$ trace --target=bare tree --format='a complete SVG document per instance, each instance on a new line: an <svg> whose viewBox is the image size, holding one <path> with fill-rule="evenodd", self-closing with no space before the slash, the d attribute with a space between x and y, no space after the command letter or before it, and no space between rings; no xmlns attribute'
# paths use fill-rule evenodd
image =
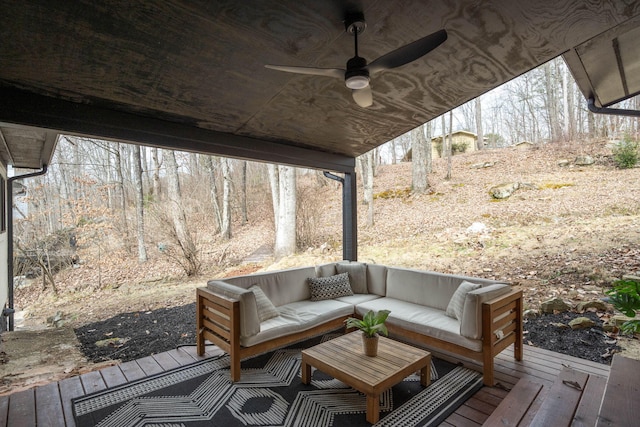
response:
<svg viewBox="0 0 640 427"><path fill-rule="evenodd" d="M277 166L269 165L270 182L272 187L272 196L274 204L274 211L276 235L274 252L276 260L295 253L296 245L296 171L294 167L279 165Z"/></svg>
<svg viewBox="0 0 640 427"><path fill-rule="evenodd" d="M174 152L170 150L162 150L164 163L166 167L167 181L167 196L169 205L168 208L173 220L173 228L176 239L181 249L185 263L182 265L187 275L190 276L198 273L200 266L196 247L192 237L188 229L186 217L181 198L181 192L178 171L178 167Z"/></svg>
<svg viewBox="0 0 640 427"><path fill-rule="evenodd" d="M476 132L477 136L476 145L476 150L482 150L484 147L484 138L482 122L482 115L481 98L479 95L475 100L475 110Z"/></svg>
<svg viewBox="0 0 640 427"><path fill-rule="evenodd" d="M421 194L426 192L429 187L428 175L427 152L428 150L430 153L430 142L426 139L423 126L419 126L411 131L410 135L411 139L412 163L412 190L414 193Z"/></svg>
<svg viewBox="0 0 640 427"><path fill-rule="evenodd" d="M375 151L371 150L359 157L363 186L363 201L368 206L367 215L367 226L372 227L374 224L374 212L373 191L374 173Z"/></svg>
<svg viewBox="0 0 640 427"><path fill-rule="evenodd" d="M216 231L219 232L222 228L222 215L218 199L218 188L216 180L216 173L214 165L214 158L209 155L203 155L203 162L208 176L210 187L210 197L212 204L216 221Z"/></svg>
<svg viewBox="0 0 640 427"><path fill-rule="evenodd" d="M247 161L241 161L241 193L240 191L241 201L242 224L248 224L247 199Z"/></svg>
<svg viewBox="0 0 640 427"><path fill-rule="evenodd" d="M223 189L222 212L221 235L226 239L231 239L232 234L231 227L231 175L229 161L227 158L220 158L223 176Z"/></svg>
<svg viewBox="0 0 640 427"><path fill-rule="evenodd" d="M137 145L133 147L133 160L134 174L135 194L136 216L136 225L138 248L138 258L140 262L147 262L147 254L145 245L144 228L144 196L142 178L141 146Z"/></svg>
<svg viewBox="0 0 640 427"><path fill-rule="evenodd" d="M158 153L159 149L154 147L152 149L153 173L153 193L156 198L160 198L161 191L160 176L160 172L161 164L160 159Z"/></svg>

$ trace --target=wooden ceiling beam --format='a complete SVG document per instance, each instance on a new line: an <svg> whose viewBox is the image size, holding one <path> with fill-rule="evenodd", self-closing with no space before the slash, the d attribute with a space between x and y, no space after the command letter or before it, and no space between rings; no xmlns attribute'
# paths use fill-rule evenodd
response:
<svg viewBox="0 0 640 427"><path fill-rule="evenodd" d="M53 98L13 88L0 87L0 122L51 130L66 134L92 137L170 149L188 151L249 160L340 172L353 172L355 167L355 158L338 154L289 145L285 142L272 141L213 131L179 123L63 100Z"/></svg>

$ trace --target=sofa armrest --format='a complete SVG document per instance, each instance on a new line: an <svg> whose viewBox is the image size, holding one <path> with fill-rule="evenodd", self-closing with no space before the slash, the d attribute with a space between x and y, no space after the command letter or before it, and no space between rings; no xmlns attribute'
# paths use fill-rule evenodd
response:
<svg viewBox="0 0 640 427"><path fill-rule="evenodd" d="M260 332L260 322L255 298L255 294L251 291L238 286L232 285L223 281L209 281L207 284L207 289L217 294L239 301L240 321L240 336L249 337L255 335Z"/></svg>
<svg viewBox="0 0 640 427"><path fill-rule="evenodd" d="M493 284L468 292L465 299L462 317L460 321L460 334L466 338L475 339L482 339L482 304L489 301L507 294L511 291L511 286L506 284Z"/></svg>

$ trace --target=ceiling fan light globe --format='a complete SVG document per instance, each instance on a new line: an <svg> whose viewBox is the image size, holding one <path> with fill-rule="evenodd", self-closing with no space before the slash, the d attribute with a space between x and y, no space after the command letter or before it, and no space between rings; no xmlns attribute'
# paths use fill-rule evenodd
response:
<svg viewBox="0 0 640 427"><path fill-rule="evenodd" d="M345 83L348 88L356 90L366 88L369 84L369 80L370 80L368 76L358 75L354 75L346 78Z"/></svg>

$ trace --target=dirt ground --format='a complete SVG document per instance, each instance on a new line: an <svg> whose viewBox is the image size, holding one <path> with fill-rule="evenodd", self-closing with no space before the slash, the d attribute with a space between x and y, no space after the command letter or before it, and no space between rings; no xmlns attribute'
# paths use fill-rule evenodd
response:
<svg viewBox="0 0 640 427"><path fill-rule="evenodd" d="M375 225L367 225L367 205L359 205L358 258L362 261L504 280L523 288L527 308L538 308L541 301L558 296L574 304L586 300L603 298L611 283L626 274L640 275L640 169L619 170L612 164L610 147L603 143L554 145L531 151L503 150L465 154L453 157L452 180L445 180L446 161L435 158L433 172L429 177L432 190L429 194L415 195L410 194L411 170L409 163L379 167L374 186ZM340 260L340 190L331 184L317 189L316 202L323 207L316 218L317 242L298 254L276 262L269 260L256 264L241 264L242 260L273 238L269 220L236 229L236 237L221 249L211 249L212 261L200 277L187 280L179 279L179 273L154 261L142 267L125 256L103 261L110 266L101 270L101 287L91 283L96 273L90 260L67 274L59 284L58 295L42 290L37 281L16 291L16 304L25 320L19 326L30 329L47 327L47 318L58 315L65 330L102 330L88 324L122 317L115 325L136 325L133 329L157 336L149 327L134 323L153 315L147 313L193 303L195 287L204 285L207 279ZM47 355L64 341L79 349L78 339L56 337L51 329L34 340L41 348L2 335L2 350L10 362L18 357L11 349L13 341L29 355L39 354L41 361L51 360ZM85 355L65 347L62 357L52 357L61 376L93 367ZM16 367L0 371L6 389L14 390L32 381L40 381L42 370L36 370L31 381L26 372L37 364L32 360L21 369ZM518 182L522 187L506 200L494 200L488 194L489 188L505 182ZM125 356L135 339L108 345L104 359ZM636 338L617 343L632 357L640 358ZM575 166L573 160L584 153L593 156L595 163L589 166ZM191 326L180 327L179 345L193 339ZM104 338L131 338L129 333L107 330ZM66 355L77 354L76 369L66 364ZM568 159L571 166L559 166L559 161ZM492 162L490 168L473 166ZM121 313L140 313L135 318Z"/></svg>

